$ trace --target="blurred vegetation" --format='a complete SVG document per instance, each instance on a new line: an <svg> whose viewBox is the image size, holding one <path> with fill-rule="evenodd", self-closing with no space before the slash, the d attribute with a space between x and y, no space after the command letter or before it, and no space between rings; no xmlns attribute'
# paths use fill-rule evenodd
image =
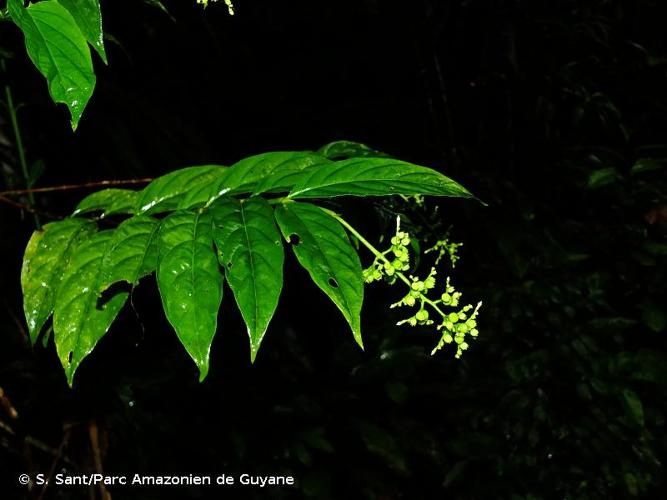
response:
<svg viewBox="0 0 667 500"><path fill-rule="evenodd" d="M374 204L379 217L352 222L380 236L392 210L401 211L423 237L434 242L445 232L464 245L451 278L464 292L484 300L479 339L460 361L445 353L429 357L434 338L429 330L394 328L399 315L385 305L397 299L374 287L368 288L364 321L366 352L358 351L326 298L306 292L307 278L288 262L286 293L257 364L248 367L241 318L224 306L210 378L201 385L157 308L151 286L135 291L134 304L81 369L79 385L69 392L52 346L31 350L21 333L18 270L32 222L13 207L0 206L0 284L5 293L0 308L0 384L19 416L13 420L1 409L0 444L3 488L13 488L19 472L57 470L92 471L97 449L108 473L292 473L299 489L243 490L248 498L445 498L660 498L664 493L667 307L666 275L667 233L667 50L664 29L665 9L659 2L609 0L548 2L531 0L369 1L360 2L235 2L236 16L230 20L225 5L211 4L204 15L186 2L163 2L170 15L152 7L104 5L110 67L99 69L97 91L75 136L68 130L65 110L53 110L40 77L18 58L10 59L6 76L26 106L20 113L30 160L46 164L41 185L160 174L188 164L228 163L244 155L271 149L306 149L343 136L422 164L437 166L490 204L487 208L451 201L439 205ZM0 145L5 186L21 184L11 137L4 121ZM36 200L41 211L65 215L79 196L48 195ZM111 490L116 498L158 498L160 491ZM88 491L48 489L45 498L84 498ZM200 498L216 492L181 489L180 498ZM0 45L7 50L21 46L3 29Z"/></svg>

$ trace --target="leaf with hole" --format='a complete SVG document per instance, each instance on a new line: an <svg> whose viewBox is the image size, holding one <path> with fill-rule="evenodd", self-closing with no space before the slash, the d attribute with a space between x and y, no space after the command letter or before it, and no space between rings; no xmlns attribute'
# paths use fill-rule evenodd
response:
<svg viewBox="0 0 667 500"><path fill-rule="evenodd" d="M185 211L178 211L165 218L162 222L158 238L158 258L157 281L166 316L186 350L198 366L201 380L208 374L211 343L216 332L218 311L222 300L223 276L220 271L213 245L211 215Z"/></svg>
<svg viewBox="0 0 667 500"><path fill-rule="evenodd" d="M363 347L360 326L360 316L364 294L361 264L357 253L351 244L346 233L341 224L313 204L293 202L284 204L275 209L275 217L286 240L290 243L299 262L309 273L315 283L338 307L349 324L358 344Z"/></svg>
<svg viewBox="0 0 667 500"><path fill-rule="evenodd" d="M277 306L283 283L283 267L284 253L280 234L274 223L272 207L262 198L251 198L243 202L233 199L224 198L211 207L215 223L214 238L220 254L220 262L225 269L225 275L247 326L251 350L251 360L254 360L268 326Z"/></svg>
<svg viewBox="0 0 667 500"><path fill-rule="evenodd" d="M103 290L103 273L102 264L114 231L108 230L96 234L89 240L76 249L58 290L55 302L53 324L56 349L66 374L68 382L71 387L75 372L81 363L107 331L125 303L128 296L128 292L116 292L104 297L100 295Z"/></svg>
<svg viewBox="0 0 667 500"><path fill-rule="evenodd" d="M21 281L23 296L23 307L31 341L35 343L44 324L52 313L57 291L60 285L63 273L68 267L72 253L76 247L89 238L97 229L95 224L83 219L72 218L47 224L40 230L34 232L28 244L24 255L21 276Z"/></svg>

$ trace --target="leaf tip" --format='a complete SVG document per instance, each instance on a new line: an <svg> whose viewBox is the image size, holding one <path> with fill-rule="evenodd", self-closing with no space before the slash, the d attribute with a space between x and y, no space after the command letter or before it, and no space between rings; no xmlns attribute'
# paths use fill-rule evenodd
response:
<svg viewBox="0 0 667 500"><path fill-rule="evenodd" d="M251 343L250 356L251 364L254 364L259 348L259 346Z"/></svg>
<svg viewBox="0 0 667 500"><path fill-rule="evenodd" d="M359 346L362 350L365 350L363 342L361 335L359 331L354 331L356 332L353 332L355 339L355 340Z"/></svg>
<svg viewBox="0 0 667 500"><path fill-rule="evenodd" d="M204 381L208 374L209 368L208 363L204 363L206 364L198 364L199 372L199 381L200 383Z"/></svg>

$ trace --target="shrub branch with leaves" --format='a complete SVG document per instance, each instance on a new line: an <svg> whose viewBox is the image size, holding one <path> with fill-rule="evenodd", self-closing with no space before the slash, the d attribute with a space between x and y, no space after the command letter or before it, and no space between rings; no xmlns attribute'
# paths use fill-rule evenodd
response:
<svg viewBox="0 0 667 500"><path fill-rule="evenodd" d="M447 314L442 307L458 307L460 295L447 281L442 297L434 300L426 295L435 287L435 268L423 281L408 274L410 236L398 227L388 250L381 253L340 215L310 201L342 196L426 195L473 198L464 187L432 169L385 157L370 156L369 149L357 148L365 156L334 160L344 148L350 148L351 142L329 144L317 152L272 152L246 158L229 167L210 165L184 168L155 179L141 191L112 188L93 193L82 200L70 218L48 224L34 233L26 248L22 272L24 310L32 342L36 342L51 314L56 348L70 385L80 364L107 331L129 297L129 291L111 286L124 281L134 288L142 278L155 272L164 311L181 342L198 367L202 381L208 372L210 348L216 329L225 280L229 286L247 327L253 362L275 311L283 284L284 240L290 244L297 259L318 286L335 303L347 321L358 344L363 347L360 323L364 283L384 278L390 282L401 281L409 287L409 292L397 305L420 306L415 315L398 324L432 324L427 306L440 316L438 327L444 334L435 350L454 340L458 347L457 358L466 347L465 335L477 336L475 319L479 306L470 314L471 305ZM349 240L348 232L371 251L376 261L364 271L357 252ZM85 215L98 212L97 219L129 215L115 229L99 230L94 217Z"/></svg>

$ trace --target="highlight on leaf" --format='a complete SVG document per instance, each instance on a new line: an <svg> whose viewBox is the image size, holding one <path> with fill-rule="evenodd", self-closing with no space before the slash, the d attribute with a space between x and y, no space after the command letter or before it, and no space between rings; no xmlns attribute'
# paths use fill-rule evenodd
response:
<svg viewBox="0 0 667 500"><path fill-rule="evenodd" d="M283 285L284 244L288 247L316 285L331 300L347 322L357 344L363 348L361 325L364 284L385 279L390 283L401 281L409 287L406 295L391 307L418 307L417 311L399 324L422 325L436 324L429 312L437 314L441 339L435 350L450 343L457 345L457 358L468 346L467 339L477 336L476 319L480 306L459 306L460 296L447 279L440 297L427 295L436 288L436 270L422 279L412 274L414 238L397 227L389 248L380 252L344 218L315 200L346 196L426 195L473 198L465 188L435 170L390 158L362 144L340 141L313 151L279 151L252 156L228 166L210 165L183 168L157 178L142 190L104 189L83 198L70 218L48 224L34 233L26 248L21 278L26 319L33 344L52 313L56 349L70 385L79 366L106 333L128 298L127 287L136 287L144 277L155 273L165 315L203 380L209 371L211 346L218 327L218 314L223 296L223 283L227 282L247 328L251 362L255 360L279 303ZM448 253L453 263L458 245L444 239L430 251L437 252L437 260ZM368 249L375 259L364 271L359 254L360 245ZM94 219L103 219L113 228L98 232Z"/></svg>

